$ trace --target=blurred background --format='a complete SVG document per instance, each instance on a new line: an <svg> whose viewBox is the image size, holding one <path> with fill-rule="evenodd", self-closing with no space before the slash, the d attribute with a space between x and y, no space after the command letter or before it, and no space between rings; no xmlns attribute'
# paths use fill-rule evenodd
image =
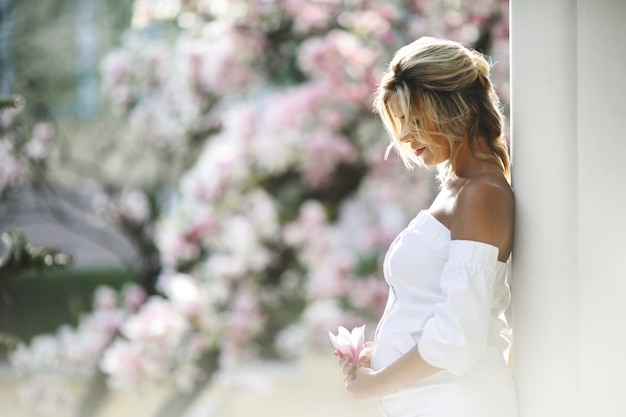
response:
<svg viewBox="0 0 626 417"><path fill-rule="evenodd" d="M0 408L2 416L199 416L378 415L376 402L355 401L346 393L327 333L364 324L370 340L388 294L380 268L387 246L412 217L429 204L437 189L432 171L407 171L393 153L384 160L388 139L371 107L372 94L394 50L421 36L448 37L485 52L493 63L492 73L506 113L508 97L508 1L494 0L120 0L113 2L92 0L0 0L0 292Z"/></svg>

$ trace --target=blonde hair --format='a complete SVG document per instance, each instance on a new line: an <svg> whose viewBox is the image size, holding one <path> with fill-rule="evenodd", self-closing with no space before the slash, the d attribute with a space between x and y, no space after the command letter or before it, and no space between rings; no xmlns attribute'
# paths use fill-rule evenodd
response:
<svg viewBox="0 0 626 417"><path fill-rule="evenodd" d="M373 105L374 109L379 115L391 139L386 155L394 148L409 169L421 162L406 143L399 140L410 132L418 135L422 132L442 135L449 141L450 159L439 166L439 179L444 182L453 176L459 144L467 138L470 149L479 159L494 159L499 162L506 177L510 180L510 166L508 149L503 132L504 119L498 98L489 77L490 66L483 55L456 42L423 37L399 49L394 56L378 87ZM479 135L484 136L492 154L479 152L474 144ZM400 115L393 113L390 107L393 100L397 110L402 111ZM400 124L397 119L401 115L407 123Z"/></svg>

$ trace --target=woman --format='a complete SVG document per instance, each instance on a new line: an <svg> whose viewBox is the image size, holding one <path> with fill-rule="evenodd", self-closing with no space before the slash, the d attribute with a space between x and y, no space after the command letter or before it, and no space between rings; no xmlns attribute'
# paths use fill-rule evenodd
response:
<svg viewBox="0 0 626 417"><path fill-rule="evenodd" d="M378 88L374 106L391 137L391 144L409 168L416 164L428 167L438 166L441 190L428 210L421 211L391 245L384 261L384 275L390 287L386 309L378 325L373 343L364 350L357 365L339 354L347 390L358 398L379 398L383 415L397 417L435 416L440 417L513 417L517 415L515 387L503 354L510 344L503 334L508 327L502 315L511 299L506 277L506 262L511 253L514 219L514 199L510 184L510 167L499 102L489 78L489 66L483 56L454 42L429 38L422 38L398 50Z"/></svg>

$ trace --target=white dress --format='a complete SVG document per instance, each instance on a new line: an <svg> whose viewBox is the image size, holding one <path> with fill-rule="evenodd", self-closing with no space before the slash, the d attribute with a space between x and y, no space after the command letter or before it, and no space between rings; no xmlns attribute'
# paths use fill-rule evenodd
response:
<svg viewBox="0 0 626 417"><path fill-rule="evenodd" d="M451 240L449 230L426 210L419 213L391 244L384 261L384 276L390 288L386 308L376 330L371 358L372 369L378 370L390 364L416 345L423 359L442 370L407 387L380 399L380 408L383 415L390 417L517 417L517 408L515 387L511 373L504 359L504 352L510 345L504 334L507 329L504 313L510 301L510 293L506 278L506 264L497 260L498 248L489 244L465 240Z"/></svg>

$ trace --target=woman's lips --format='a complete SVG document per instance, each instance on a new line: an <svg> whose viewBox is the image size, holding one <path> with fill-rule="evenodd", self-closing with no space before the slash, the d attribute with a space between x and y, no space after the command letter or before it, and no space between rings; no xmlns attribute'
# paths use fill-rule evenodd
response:
<svg viewBox="0 0 626 417"><path fill-rule="evenodd" d="M419 157L423 152L423 151L427 148L423 147L421 148L420 148L416 150L415 149L415 154Z"/></svg>

